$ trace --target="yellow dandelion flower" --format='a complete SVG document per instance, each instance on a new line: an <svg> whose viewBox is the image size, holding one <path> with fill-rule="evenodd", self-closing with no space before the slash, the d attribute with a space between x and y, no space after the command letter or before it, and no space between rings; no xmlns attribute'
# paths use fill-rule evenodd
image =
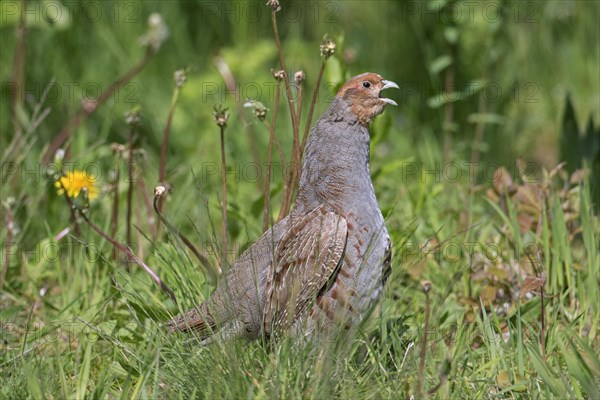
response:
<svg viewBox="0 0 600 400"><path fill-rule="evenodd" d="M58 188L57 195L62 195L66 192L67 196L71 198L75 198L79 196L80 192L85 188L89 199L93 200L98 197L99 191L96 178L83 171L76 170L67 173L61 177L55 183L55 187Z"/></svg>

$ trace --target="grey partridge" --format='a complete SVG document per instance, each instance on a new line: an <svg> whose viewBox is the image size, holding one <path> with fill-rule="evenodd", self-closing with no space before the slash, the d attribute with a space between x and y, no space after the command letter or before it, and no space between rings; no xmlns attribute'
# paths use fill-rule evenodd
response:
<svg viewBox="0 0 600 400"><path fill-rule="evenodd" d="M295 336L309 336L316 332L329 332L358 326L381 295L391 260L390 240L376 198L369 171L370 143L369 123L389 104L396 105L395 101L379 96L382 90L399 86L373 73L365 73L352 78L342 86L326 112L314 125L307 145L296 202L290 214L271 228L237 260L221 281L211 298L200 306L168 322L170 331L196 331L203 340L219 331L221 337L243 337L252 338L290 333Z"/></svg>

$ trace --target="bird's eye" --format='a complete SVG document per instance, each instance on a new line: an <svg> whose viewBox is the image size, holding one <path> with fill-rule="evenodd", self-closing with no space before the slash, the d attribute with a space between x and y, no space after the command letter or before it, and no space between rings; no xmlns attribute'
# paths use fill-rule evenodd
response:
<svg viewBox="0 0 600 400"><path fill-rule="evenodd" d="M366 81L362 83L362 86L365 88L369 88L371 87L371 83L367 81Z"/></svg>

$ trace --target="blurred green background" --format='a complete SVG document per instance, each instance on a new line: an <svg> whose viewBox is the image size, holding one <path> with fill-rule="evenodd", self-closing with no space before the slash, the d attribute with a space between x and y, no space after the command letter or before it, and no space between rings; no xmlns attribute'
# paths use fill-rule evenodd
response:
<svg viewBox="0 0 600 400"><path fill-rule="evenodd" d="M387 94L400 104L383 115L372 129L375 144L374 170L395 160L435 163L480 161L494 165L514 166L516 158L523 158L539 173L541 167L549 168L568 158L573 170L584 156L595 159L600 131L592 121L599 121L600 99L600 60L597 24L600 8L597 1L472 1L344 1L282 2L279 25L289 74L301 69L306 73L304 117L320 63L319 44L325 35L337 41L338 49L327 67L315 119L324 111L335 88L350 76L370 70L398 83L401 89ZM250 141L254 138L261 160L265 159L268 130L253 119L249 109L243 119L238 103L251 96L273 109L274 81L269 70L279 68L267 8L262 1L153 1L89 2L27 1L24 79L18 85L13 82L13 67L20 2L3 1L0 25L2 57L0 62L2 86L1 143L4 150L15 136L10 104L17 89L24 95L24 104L19 113L23 126L31 126L31 114L36 105L49 113L19 145L3 157L3 195L33 196L49 187L42 178L24 186L23 171L13 172L8 162L35 169L42 151L80 107L83 99L94 99L144 55L137 39L146 32L148 15L159 12L170 34L151 63L72 134L70 160L85 165L96 162L104 183L111 163L110 143L125 143L129 134L122 114L134 107L142 107L141 146L148 153L143 169L150 187L156 182L158 151L171 101L174 71L186 67L188 78L175 112L169 147L168 177L178 196L187 196L180 186L189 184L190 171L196 174L195 184L206 194L217 187L219 177L208 173L207 167L219 162L218 131L211 118L214 105L224 104L232 113L227 131L227 154L242 169L252 160ZM291 132L287 107L281 107L276 129L286 150L291 146ZM225 60L238 86L238 98L229 92L216 66L219 59ZM247 193L254 202L261 193L247 192L256 188L243 173L234 173L241 185L231 185L235 205L236 193ZM592 145L575 143L587 126ZM564 122L568 94L573 104L570 121ZM49 87L45 102L41 102L45 87ZM476 175L481 182L491 175ZM561 148L561 135L568 138Z"/></svg>

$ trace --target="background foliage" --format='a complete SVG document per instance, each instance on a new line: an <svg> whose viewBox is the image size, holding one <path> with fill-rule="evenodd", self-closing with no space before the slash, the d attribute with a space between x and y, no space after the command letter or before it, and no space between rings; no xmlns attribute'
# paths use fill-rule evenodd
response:
<svg viewBox="0 0 600 400"><path fill-rule="evenodd" d="M393 270L379 314L349 348L328 347L319 353L284 342L274 351L258 343L237 343L201 348L189 344L186 337L165 336L160 324L167 316L197 303L212 290L201 271L173 232L163 228L157 237L147 197L158 180L160 145L173 98L175 70L185 68L187 81L180 91L170 128L166 177L172 189L163 209L167 218L217 264L230 262L262 233L263 182L266 153L270 129L241 106L249 96L265 104L269 121L276 101L271 69L279 69L268 8L260 1L166 1L78 2L45 1L3 1L0 8L2 197L5 224L2 230L3 287L0 296L3 345L0 361L3 397L187 397L393 397L429 391L436 397L597 397L600 366L598 359L599 285L598 174L600 167L600 78L599 3L574 1L357 1L283 2L278 21L288 73L305 71L303 114L304 121L321 62L318 46L325 35L337 42L337 51L327 64L315 115L323 113L336 88L349 77L370 70L400 84L400 91L386 93L400 105L389 109L373 123L371 175L396 249ZM90 205L90 219L109 232L116 188L122 205L115 240L126 241L127 159L115 156L113 143L127 145L131 131L123 114L139 107L133 221L135 250L174 290L180 303L176 306L136 265L115 261L111 245L82 223L79 235L56 236L72 223L70 211L53 184L52 168L41 162L44 151L73 116L145 56L138 39L146 33L149 14L159 12L170 34L147 65L72 132L63 168L87 169L96 175L103 195ZM220 137L213 118L214 105L227 107L230 115L225 135L228 170L229 255L222 261ZM282 100L275 128L288 160L292 141L289 111ZM282 170L276 168L271 191L275 217L283 188ZM238 87L236 96L224 84L223 65L227 65ZM426 299L421 283L425 279L433 286ZM15 33L24 26L27 33L22 43ZM25 59L21 78L17 73L19 56ZM114 186L115 171L120 170L120 186ZM22 105L13 108L15 96L22 96ZM432 306L426 319L425 304Z"/></svg>

